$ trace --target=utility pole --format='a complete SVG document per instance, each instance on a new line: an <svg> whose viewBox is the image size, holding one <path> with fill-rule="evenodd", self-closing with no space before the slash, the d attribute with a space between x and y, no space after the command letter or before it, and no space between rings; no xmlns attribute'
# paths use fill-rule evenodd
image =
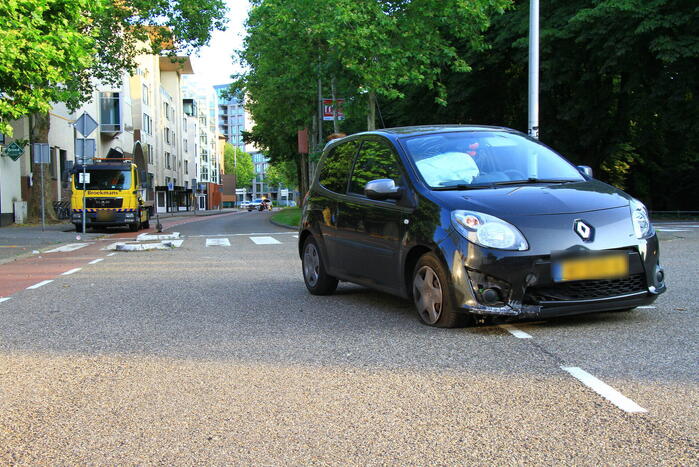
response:
<svg viewBox="0 0 699 467"><path fill-rule="evenodd" d="M530 17L529 40L529 72L528 95L528 134L535 139L539 139L539 0L530 0Z"/></svg>

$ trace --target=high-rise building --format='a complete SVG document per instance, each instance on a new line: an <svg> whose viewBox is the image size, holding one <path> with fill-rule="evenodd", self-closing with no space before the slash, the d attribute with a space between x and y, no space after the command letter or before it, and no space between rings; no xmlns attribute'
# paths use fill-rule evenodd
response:
<svg viewBox="0 0 699 467"><path fill-rule="evenodd" d="M218 116L217 120L218 128L218 132L222 134L230 144L237 146L239 150L244 151L245 147L242 137L242 133L246 128L246 122L244 106L242 101L233 97L226 97L222 94L230 87L226 84L214 86L217 99L217 110Z"/></svg>

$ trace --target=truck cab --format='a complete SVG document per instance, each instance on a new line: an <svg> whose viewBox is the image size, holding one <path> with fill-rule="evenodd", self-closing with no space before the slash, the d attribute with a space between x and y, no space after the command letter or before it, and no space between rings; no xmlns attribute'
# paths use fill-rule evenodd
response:
<svg viewBox="0 0 699 467"><path fill-rule="evenodd" d="M72 171L71 182L72 193L71 197L72 215L71 219L77 231L82 231L83 211L85 211L85 228L120 226L127 226L130 231L137 231L143 228L149 228L150 208L144 204L145 188L142 183L138 168L130 159L106 158L108 159L95 159L94 163L74 166Z"/></svg>

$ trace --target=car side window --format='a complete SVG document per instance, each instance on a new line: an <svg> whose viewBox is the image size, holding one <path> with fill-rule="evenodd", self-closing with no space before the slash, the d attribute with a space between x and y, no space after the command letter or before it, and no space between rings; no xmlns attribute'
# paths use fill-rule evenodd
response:
<svg viewBox="0 0 699 467"><path fill-rule="evenodd" d="M349 192L357 194L364 195L364 188L367 182L378 179L390 179L395 181L397 185L401 185L402 175L395 153L389 142L370 140L363 143L356 160L352 174Z"/></svg>
<svg viewBox="0 0 699 467"><path fill-rule="evenodd" d="M358 145L358 141L348 141L333 148L325 157L319 175L319 183L328 190L338 193L345 193L349 174L354 156L355 156Z"/></svg>

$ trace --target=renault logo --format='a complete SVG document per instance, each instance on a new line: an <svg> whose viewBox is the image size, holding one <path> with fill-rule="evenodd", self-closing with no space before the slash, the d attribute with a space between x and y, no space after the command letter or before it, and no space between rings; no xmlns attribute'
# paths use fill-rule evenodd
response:
<svg viewBox="0 0 699 467"><path fill-rule="evenodd" d="M580 219L579 219L574 222L574 230L583 240L587 242L592 241L593 235L593 228Z"/></svg>

